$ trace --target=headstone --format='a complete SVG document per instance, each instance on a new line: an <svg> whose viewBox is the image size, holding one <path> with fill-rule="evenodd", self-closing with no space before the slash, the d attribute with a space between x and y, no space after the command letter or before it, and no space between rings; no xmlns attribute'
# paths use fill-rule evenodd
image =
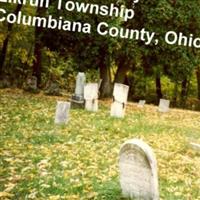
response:
<svg viewBox="0 0 200 200"><path fill-rule="evenodd" d="M142 108L142 106L143 108L146 102L145 100L139 100L138 105L138 107Z"/></svg>
<svg viewBox="0 0 200 200"><path fill-rule="evenodd" d="M32 93L37 93L38 92L37 83L37 77L35 76L31 76L27 78L24 88L25 91L34 92Z"/></svg>
<svg viewBox="0 0 200 200"><path fill-rule="evenodd" d="M161 99L160 100L158 110L160 112L168 112L169 110L170 101L169 100Z"/></svg>
<svg viewBox="0 0 200 200"><path fill-rule="evenodd" d="M72 102L72 107L75 108L83 108L84 106L84 89L86 78L85 79L85 74L83 72L79 72L76 78L76 82L75 93L76 94L72 95L71 104Z"/></svg>
<svg viewBox="0 0 200 200"><path fill-rule="evenodd" d="M119 161L120 179L120 183L124 197L135 199L148 200L158 200L159 198L158 180L157 165L156 158L151 147L142 141L137 139L133 139L125 142L122 146L120 150Z"/></svg>
<svg viewBox="0 0 200 200"><path fill-rule="evenodd" d="M28 78L27 81L27 86L29 86L31 88L36 90L37 88L37 77L33 76L32 76Z"/></svg>
<svg viewBox="0 0 200 200"><path fill-rule="evenodd" d="M85 74L83 72L79 72L76 79L76 83L75 94L76 96L84 98L83 97L84 91L85 79L86 81Z"/></svg>
<svg viewBox="0 0 200 200"><path fill-rule="evenodd" d="M63 124L68 122L69 118L70 103L68 102L61 101L57 101L56 111L55 118L55 123L58 124Z"/></svg>
<svg viewBox="0 0 200 200"><path fill-rule="evenodd" d="M85 109L89 111L94 111L95 113L98 109L98 83L89 83L85 85L84 90L85 107Z"/></svg>
<svg viewBox="0 0 200 200"><path fill-rule="evenodd" d="M123 84L115 83L114 87L113 96L113 102L111 106L111 116L122 118L124 117L125 113L125 109L127 101L128 96L129 86Z"/></svg>
<svg viewBox="0 0 200 200"><path fill-rule="evenodd" d="M48 87L45 92L46 95L48 95L61 96L61 90L58 83L54 82L50 82Z"/></svg>

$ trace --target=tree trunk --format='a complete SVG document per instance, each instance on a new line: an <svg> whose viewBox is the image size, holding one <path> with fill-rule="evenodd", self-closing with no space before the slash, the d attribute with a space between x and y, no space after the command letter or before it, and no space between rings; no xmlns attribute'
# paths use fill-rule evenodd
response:
<svg viewBox="0 0 200 200"><path fill-rule="evenodd" d="M186 77L182 82L181 86L182 86L181 92L180 103L182 107L185 107L186 103L187 93L187 84L188 82Z"/></svg>
<svg viewBox="0 0 200 200"><path fill-rule="evenodd" d="M3 44L0 57L0 76L4 75L3 74L3 68L5 61L7 52L8 44L9 41L11 36L12 29L14 24L8 23L8 27L7 28L8 32L6 37L4 41L3 40ZM21 9L22 8L22 4L18 4L14 12L15 15L17 15Z"/></svg>
<svg viewBox="0 0 200 200"><path fill-rule="evenodd" d="M114 82L117 83L122 83L122 85L125 81L127 72L128 72L129 68L130 68L128 62L127 64L124 58L121 58L119 62L119 64L115 77Z"/></svg>
<svg viewBox="0 0 200 200"><path fill-rule="evenodd" d="M173 105L176 106L177 104L178 88L178 84L177 80L174 84L173 98Z"/></svg>
<svg viewBox="0 0 200 200"><path fill-rule="evenodd" d="M156 88L157 100L159 103L159 100L163 97L162 90L161 82L160 75L157 75L156 78Z"/></svg>
<svg viewBox="0 0 200 200"><path fill-rule="evenodd" d="M37 77L37 87L40 87L41 83L41 69L42 53L42 46L43 48L42 42L42 38L41 40L42 34L43 32L41 27L35 27L35 38L34 55L34 59L35 57L33 64L33 71L32 75ZM36 12L38 17L40 17L44 16L44 14L46 10L45 8L38 7Z"/></svg>
<svg viewBox="0 0 200 200"><path fill-rule="evenodd" d="M40 40L40 36L39 36L40 31L39 29L38 31L39 27L36 27L35 34L35 43L34 52L34 56L35 60L34 58L33 69L33 75L37 77L37 85L38 87L41 83L41 62L42 46Z"/></svg>
<svg viewBox="0 0 200 200"><path fill-rule="evenodd" d="M197 67L196 73L197 81L197 90L198 96L198 100L200 100L200 67Z"/></svg>
<svg viewBox="0 0 200 200"><path fill-rule="evenodd" d="M107 58L105 49L103 48L101 48L100 53L101 57L100 62L100 79L102 79L102 81L100 89L100 98L110 97L111 95L112 88L111 81L111 76L110 69L108 65L108 64L105 59Z"/></svg>

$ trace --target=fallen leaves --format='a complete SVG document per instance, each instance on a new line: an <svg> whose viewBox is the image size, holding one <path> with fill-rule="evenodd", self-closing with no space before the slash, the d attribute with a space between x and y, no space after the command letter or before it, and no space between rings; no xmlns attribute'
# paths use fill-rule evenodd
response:
<svg viewBox="0 0 200 200"><path fill-rule="evenodd" d="M162 114L158 113L155 106L147 106L143 109L139 109L136 104L132 103L128 104L127 114L124 119L114 119L109 116L109 111L110 101L100 101L100 109L96 114L81 110L70 110L71 119L66 126L54 126L55 102L55 97L48 97L41 95L22 94L21 90L0 90L0 117L1 123L0 130L1 134L0 143L0 173L1 177L0 182L0 198L7 199L67 199L71 200L90 199L120 199L120 194L118 175L118 155L121 144L128 139L135 138L140 138L153 147L157 158L159 173L161 199L185 199L198 200L200 195L199 193L200 177L200 159L199 154L192 150L188 145L188 141L193 140L200 143L200 113L175 109L171 109L169 113ZM107 183L115 188L106 192Z"/></svg>

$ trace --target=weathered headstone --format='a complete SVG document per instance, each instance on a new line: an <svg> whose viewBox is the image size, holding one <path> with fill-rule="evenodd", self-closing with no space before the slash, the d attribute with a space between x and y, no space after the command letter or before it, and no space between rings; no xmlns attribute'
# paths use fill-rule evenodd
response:
<svg viewBox="0 0 200 200"><path fill-rule="evenodd" d="M33 76L29 77L27 80L27 84L30 88L37 89L37 77Z"/></svg>
<svg viewBox="0 0 200 200"><path fill-rule="evenodd" d="M145 200L158 200L159 198L158 180L157 165L156 158L151 147L142 141L137 139L133 139L125 142L122 146L120 150L119 161L120 179L120 183L122 190L123 195L128 198L138 199Z"/></svg>
<svg viewBox="0 0 200 200"><path fill-rule="evenodd" d="M160 100L158 110L160 112L168 112L169 110L170 101L169 100L161 99Z"/></svg>
<svg viewBox="0 0 200 200"><path fill-rule="evenodd" d="M70 103L68 102L61 101L57 101L56 111L55 118L55 123L58 124L63 124L68 122L69 118Z"/></svg>
<svg viewBox="0 0 200 200"><path fill-rule="evenodd" d="M89 111L94 111L95 113L98 109L98 83L89 83L85 85L84 90L85 107L85 109Z"/></svg>
<svg viewBox="0 0 200 200"><path fill-rule="evenodd" d="M113 102L111 106L111 116L122 118L124 117L125 113L125 109L127 101L128 96L129 86L123 84L115 83L114 87L113 96Z"/></svg>
<svg viewBox="0 0 200 200"><path fill-rule="evenodd" d="M139 100L138 105L138 107L142 108L142 106L143 108L146 102L145 100Z"/></svg>
<svg viewBox="0 0 200 200"><path fill-rule="evenodd" d="M72 107L75 108L83 108L84 106L84 89L86 78L84 73L83 72L79 72L76 78L76 82L75 93L76 94L72 95L71 104L72 102Z"/></svg>
<svg viewBox="0 0 200 200"><path fill-rule="evenodd" d="M27 78L26 83L24 89L26 91L34 92L34 93L38 92L37 83L37 77L35 76L31 76Z"/></svg>
<svg viewBox="0 0 200 200"><path fill-rule="evenodd" d="M61 96L61 90L58 83L54 82L50 82L47 89L46 88L45 94L48 95Z"/></svg>

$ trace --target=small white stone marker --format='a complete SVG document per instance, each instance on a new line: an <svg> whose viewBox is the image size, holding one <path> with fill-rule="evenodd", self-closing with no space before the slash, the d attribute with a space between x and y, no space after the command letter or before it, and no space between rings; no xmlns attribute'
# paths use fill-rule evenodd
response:
<svg viewBox="0 0 200 200"><path fill-rule="evenodd" d="M125 109L127 101L128 96L129 86L123 84L115 83L114 87L113 96L113 102L111 106L111 116L122 118L124 117L125 113Z"/></svg>
<svg viewBox="0 0 200 200"><path fill-rule="evenodd" d="M200 144L194 143L191 142L190 144L191 148L195 150L200 152Z"/></svg>
<svg viewBox="0 0 200 200"><path fill-rule="evenodd" d="M146 102L145 100L139 100L138 105L137 106L141 108L144 107L144 106Z"/></svg>
<svg viewBox="0 0 200 200"><path fill-rule="evenodd" d="M125 142L122 146L120 150L119 161L120 179L120 183L124 197L131 198L139 200L159 200L158 178L157 167L157 163L156 158L151 147L142 141L137 139L133 139Z"/></svg>
<svg viewBox="0 0 200 200"><path fill-rule="evenodd" d="M70 103L69 102L59 101L57 101L56 111L55 118L55 122L56 124L60 124L67 123L69 119L69 118Z"/></svg>
<svg viewBox="0 0 200 200"><path fill-rule="evenodd" d="M169 100L161 99L160 98L158 110L160 112L168 112L169 110L170 101Z"/></svg>
<svg viewBox="0 0 200 200"><path fill-rule="evenodd" d="M87 83L84 88L84 94L85 104L85 108L86 110L96 112L98 109L98 83Z"/></svg>

